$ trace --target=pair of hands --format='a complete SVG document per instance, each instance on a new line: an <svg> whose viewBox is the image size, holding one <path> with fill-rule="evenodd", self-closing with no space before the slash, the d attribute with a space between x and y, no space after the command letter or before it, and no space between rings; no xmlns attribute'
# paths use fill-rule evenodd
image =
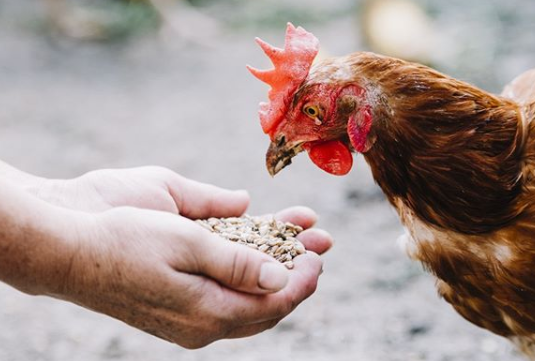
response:
<svg viewBox="0 0 535 361"><path fill-rule="evenodd" d="M250 336L271 328L315 291L322 264L318 256L332 246L332 239L325 231L309 228L317 221L314 212L304 207L289 208L276 214L277 219L297 224L306 229L298 237L309 251L295 259L295 268L290 271L269 256L243 246L223 241L194 222L197 218L240 216L246 209L250 199L245 191L231 191L187 179L165 168L146 167L130 169L93 171L73 180L51 180L25 176L22 183L27 192L60 209L65 222L60 231L64 246L57 247L57 255L43 258L39 271L41 280L13 282L15 286L29 293L46 294L73 302L116 318L147 332L188 348L199 348L219 339Z"/></svg>

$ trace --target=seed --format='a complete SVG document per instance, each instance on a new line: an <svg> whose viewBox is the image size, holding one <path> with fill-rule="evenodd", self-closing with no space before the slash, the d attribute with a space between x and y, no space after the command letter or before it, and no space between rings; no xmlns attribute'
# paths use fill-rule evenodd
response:
<svg viewBox="0 0 535 361"><path fill-rule="evenodd" d="M204 220L197 220L196 222L206 229L219 235L220 237L239 244L243 244L253 249L256 249L273 257L282 263L289 269L294 268L293 258L306 252L305 246L295 237L304 229L302 227L286 222L281 222L271 218L252 217L247 215L241 217L219 218L211 218Z"/></svg>
<svg viewBox="0 0 535 361"><path fill-rule="evenodd" d="M300 243L297 243L294 247L294 248L298 255L301 254L305 253L306 251L306 250L302 243L298 242Z"/></svg>
<svg viewBox="0 0 535 361"><path fill-rule="evenodd" d="M196 223L200 225L204 228L212 232L213 232L212 226L209 226L211 225L207 222L204 222L200 220L197 220Z"/></svg>
<svg viewBox="0 0 535 361"><path fill-rule="evenodd" d="M270 246L266 244L267 240L266 238L262 238L261 236L257 236L259 237L255 239L255 243L259 245L266 245L266 247L268 247Z"/></svg>
<svg viewBox="0 0 535 361"><path fill-rule="evenodd" d="M278 254L280 255L276 255L275 258L278 261L282 263L284 263L286 260L285 254Z"/></svg>
<svg viewBox="0 0 535 361"><path fill-rule="evenodd" d="M277 256L282 254L286 252L288 250L285 247L281 246L282 247L278 247L276 251L274 251L274 255Z"/></svg>
<svg viewBox="0 0 535 361"><path fill-rule="evenodd" d="M284 264L288 269L292 269L294 268L294 264L293 261L286 261L288 262L284 262Z"/></svg>
<svg viewBox="0 0 535 361"><path fill-rule="evenodd" d="M270 229L268 225L263 225L259 227L259 233L262 237L263 236L267 235L270 231Z"/></svg>
<svg viewBox="0 0 535 361"><path fill-rule="evenodd" d="M258 249L259 250L262 252L267 253L267 251L269 248L269 246L265 244L263 244L259 246Z"/></svg>
<svg viewBox="0 0 535 361"><path fill-rule="evenodd" d="M240 238L240 236L234 233L231 233L227 239L231 241L235 241L234 242L239 240Z"/></svg>
<svg viewBox="0 0 535 361"><path fill-rule="evenodd" d="M219 224L220 223L218 219L216 218L209 218L208 220L208 224L212 227Z"/></svg>

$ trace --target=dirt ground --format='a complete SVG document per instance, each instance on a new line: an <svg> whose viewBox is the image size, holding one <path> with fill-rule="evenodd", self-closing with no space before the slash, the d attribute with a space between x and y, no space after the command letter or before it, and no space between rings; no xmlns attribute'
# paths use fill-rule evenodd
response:
<svg viewBox="0 0 535 361"><path fill-rule="evenodd" d="M330 231L337 243L325 257L325 270L316 293L275 329L248 339L220 341L201 350L189 351L143 333L112 319L54 299L28 296L0 283L0 361L198 360L239 361L297 360L370 361L521 361L507 341L467 323L436 295L433 279L398 249L395 239L403 232L398 219L371 178L368 167L360 156L350 175L340 178L329 176L313 166L306 156L299 156L291 167L272 180L263 166L267 139L261 132L256 115L257 102L265 98L265 88L247 74L243 64L266 65L266 61L251 39L257 34L280 45L283 29L226 31L210 46L165 41L155 33L118 44L83 43L48 37L32 27L12 23L1 9L11 0L1 0L0 5L0 99L0 153L2 159L24 170L49 177L73 177L95 168L128 167L154 164L168 167L188 177L230 188L246 188L252 195L250 214L269 213L290 205L301 204L314 208L321 216L318 226ZM331 53L341 54L358 49L359 36L351 16L315 24L311 28ZM485 85L495 90L534 59L534 50L495 59ZM470 68L448 64L466 79Z"/></svg>

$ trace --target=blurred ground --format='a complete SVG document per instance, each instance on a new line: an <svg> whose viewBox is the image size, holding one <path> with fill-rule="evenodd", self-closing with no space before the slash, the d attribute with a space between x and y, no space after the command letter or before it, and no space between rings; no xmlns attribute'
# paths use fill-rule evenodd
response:
<svg viewBox="0 0 535 361"><path fill-rule="evenodd" d="M320 1L273 1L215 3L197 0L203 12L222 22L217 36L206 46L153 30L125 39L103 42L81 42L55 35L45 29L42 1L32 0L21 5L11 0L0 0L0 158L26 171L50 177L73 177L95 168L126 167L153 164L169 167L185 176L226 187L248 189L252 196L251 214L269 213L295 203L314 207L321 216L319 226L332 232L338 244L325 258L325 269L317 293L275 329L246 340L221 341L199 351L188 351L142 333L112 319L53 299L27 296L0 284L0 361L192 360L247 361L289 360L438 361L520 360L506 341L467 323L436 296L433 280L399 251L394 241L402 231L396 216L374 184L366 165L360 156L352 173L344 178L332 177L314 167L305 155L297 158L292 166L274 179L269 178L263 162L267 140L260 130L256 114L257 101L264 99L266 89L245 72L246 62L261 67L268 63L251 39L256 35L280 45L286 20L305 25L319 37L328 54L342 54L363 48L356 20L359 4L348 1L333 2L328 6ZM441 39L434 46L433 64L441 70L494 91L523 70L535 66L534 3L526 0L474 2L421 1L429 9Z"/></svg>

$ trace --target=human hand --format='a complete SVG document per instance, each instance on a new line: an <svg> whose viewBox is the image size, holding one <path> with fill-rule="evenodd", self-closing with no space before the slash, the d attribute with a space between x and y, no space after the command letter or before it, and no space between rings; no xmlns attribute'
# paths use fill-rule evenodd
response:
<svg viewBox="0 0 535 361"><path fill-rule="evenodd" d="M133 326L186 347L197 348L221 338L248 336L272 327L315 290L322 263L316 254L325 252L332 244L330 236L322 230L309 229L317 218L311 210L301 207L290 208L277 214L276 218L298 224L306 229L298 237L310 252L297 258L294 270L289 271L270 257L257 251L219 239L189 219L236 216L243 214L250 199L245 191L230 191L184 178L168 170L157 167L95 171L73 180L42 180L31 192L50 203L67 208L96 212L90 216L79 212L77 218L94 220L81 222L72 222L76 229L71 236L77 239L77 253L68 264L68 274L64 277L54 277L58 282L44 291L29 293L44 293L68 300L119 319ZM120 206L131 206L166 211L167 213L149 211ZM56 274L65 274L59 269Z"/></svg>
<svg viewBox="0 0 535 361"><path fill-rule="evenodd" d="M199 348L218 339L250 336L271 328L315 291L322 264L316 253L310 251L295 259L295 268L290 271L270 257L258 251L223 240L186 218L168 213L123 207L92 215L85 215L82 222L77 221L78 249L70 264L70 270L61 286L54 291L54 295L116 318L147 332L188 348ZM307 229L298 236L308 249L321 253L331 246L330 236L323 231ZM309 208L297 207L278 213L275 218L299 224L306 229L314 224L316 216Z"/></svg>
<svg viewBox="0 0 535 361"><path fill-rule="evenodd" d="M115 207L128 206L178 213L190 219L239 216L248 208L249 198L245 191L232 191L186 178L166 168L154 166L141 167L126 169L107 169L92 171L77 178L64 180L33 177L27 184L26 188L33 194L50 203L72 209L93 212L104 211ZM316 217L313 211L302 207L293 207L278 213L280 219L289 221L296 220L297 224L306 224L308 229L315 223ZM320 242L316 243L316 233L324 235L320 240L328 236L324 231L312 229L304 233L300 236L310 242L305 242L308 249L320 254L330 248L330 243L326 246ZM25 173L25 177L31 176ZM309 234L315 235L310 238Z"/></svg>
<svg viewBox="0 0 535 361"><path fill-rule="evenodd" d="M98 212L121 206L129 206L177 213L182 210L182 204L188 202L190 193L199 196L227 197L231 204L234 199L234 194L229 191L188 179L164 167L152 166L124 169L104 169L91 171L79 177L71 179L49 179L33 177L26 187L32 194L50 203L68 208L92 212ZM215 217L221 211L214 209ZM223 205L222 212L227 211L226 205ZM198 192L198 188L202 188L203 192Z"/></svg>

